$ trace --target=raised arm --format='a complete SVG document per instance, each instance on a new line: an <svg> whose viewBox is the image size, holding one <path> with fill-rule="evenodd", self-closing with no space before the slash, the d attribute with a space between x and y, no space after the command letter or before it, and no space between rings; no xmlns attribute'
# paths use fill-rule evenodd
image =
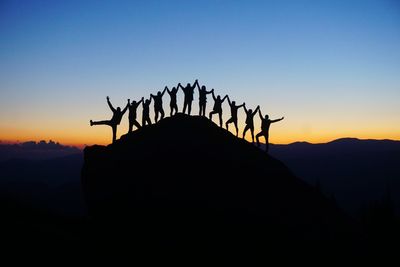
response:
<svg viewBox="0 0 400 267"><path fill-rule="evenodd" d="M114 112L116 111L114 107L112 105L109 99L109 96L107 96L107 102L111 110Z"/></svg>
<svg viewBox="0 0 400 267"><path fill-rule="evenodd" d="M244 103L241 105L237 106L237 108L245 107L245 103Z"/></svg>
<svg viewBox="0 0 400 267"><path fill-rule="evenodd" d="M248 109L247 111L246 105L247 104L243 103L243 107L247 115Z"/></svg>
<svg viewBox="0 0 400 267"><path fill-rule="evenodd" d="M182 83L178 83L177 88L177 89L181 88L183 91L184 87L180 84Z"/></svg>
<svg viewBox="0 0 400 267"><path fill-rule="evenodd" d="M221 103L223 103L228 96L227 94L222 100Z"/></svg>
<svg viewBox="0 0 400 267"><path fill-rule="evenodd" d="M200 88L198 82L198 80L196 79L192 86L193 90L196 86L199 88Z"/></svg>
<svg viewBox="0 0 400 267"><path fill-rule="evenodd" d="M200 87L197 79L196 78L195 84L192 86L197 85L198 90L200 91Z"/></svg>
<svg viewBox="0 0 400 267"><path fill-rule="evenodd" d="M228 95L225 97L227 97L229 105L231 106L232 104Z"/></svg>
<svg viewBox="0 0 400 267"><path fill-rule="evenodd" d="M263 118L260 108L259 111L258 111L260 119L263 120Z"/></svg>
<svg viewBox="0 0 400 267"><path fill-rule="evenodd" d="M144 101L144 97L143 96L139 102L137 102L137 106L138 106Z"/></svg>
<svg viewBox="0 0 400 267"><path fill-rule="evenodd" d="M122 110L122 114L124 114L127 110L130 105L130 99L128 99L128 102L124 109Z"/></svg>
<svg viewBox="0 0 400 267"><path fill-rule="evenodd" d="M167 86L165 87L167 90L168 94L172 95L171 94L171 92Z"/></svg>
<svg viewBox="0 0 400 267"><path fill-rule="evenodd" d="M168 88L167 87L166 85L161 95L162 96L163 96Z"/></svg>
<svg viewBox="0 0 400 267"><path fill-rule="evenodd" d="M272 123L278 122L284 119L284 117L282 117L282 118L274 120L271 120L271 124Z"/></svg>
<svg viewBox="0 0 400 267"><path fill-rule="evenodd" d="M212 96L215 102L216 98L214 93L214 89L212 89Z"/></svg>
<svg viewBox="0 0 400 267"><path fill-rule="evenodd" d="M253 112L253 116L260 110L260 106L258 105L255 111Z"/></svg>

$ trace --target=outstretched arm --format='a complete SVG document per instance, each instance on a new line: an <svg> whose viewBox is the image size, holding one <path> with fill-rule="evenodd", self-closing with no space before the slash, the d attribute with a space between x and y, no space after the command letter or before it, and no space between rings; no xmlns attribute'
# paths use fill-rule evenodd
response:
<svg viewBox="0 0 400 267"><path fill-rule="evenodd" d="M144 100L143 96L139 102L137 102L137 106L139 106Z"/></svg>
<svg viewBox="0 0 400 267"><path fill-rule="evenodd" d="M223 103L228 96L227 94L222 100L221 103Z"/></svg>
<svg viewBox="0 0 400 267"><path fill-rule="evenodd" d="M282 118L274 120L271 120L271 123L274 123L280 121L284 119L284 117L282 117Z"/></svg>
<svg viewBox="0 0 400 267"><path fill-rule="evenodd" d="M107 102L110 108L114 113L115 111L115 109L112 105L109 99L109 96L107 96Z"/></svg>
<svg viewBox="0 0 400 267"><path fill-rule="evenodd" d="M237 108L245 107L245 103L244 103L241 105L237 106Z"/></svg>

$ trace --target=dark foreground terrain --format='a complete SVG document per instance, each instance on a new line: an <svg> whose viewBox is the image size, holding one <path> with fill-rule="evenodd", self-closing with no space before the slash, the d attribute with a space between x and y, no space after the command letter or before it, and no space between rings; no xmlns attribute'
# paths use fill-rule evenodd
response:
<svg viewBox="0 0 400 267"><path fill-rule="evenodd" d="M398 222L388 206L378 207L368 214L365 221L356 220L346 215L337 205L335 200L327 197L317 188L297 178L284 164L245 141L218 127L206 118L178 115L124 136L114 144L107 146L94 146L85 148L81 182L82 187L78 189L69 182L47 190L42 189L42 198L30 194L13 198L3 196L0 200L0 207L3 212L2 229L2 243L9 251L42 251L73 255L91 255L88 251L107 255L116 252L135 256L168 254L180 257L184 255L196 260L212 254L230 258L256 256L269 263L272 259L282 262L310 262L326 265L334 264L349 258L360 263L376 259L380 262L391 257L397 249L398 231ZM64 199L63 194L70 196L67 203L60 202L56 205L63 208L56 213L51 200ZM40 174L34 174L45 179L53 174L44 168ZM47 199L47 205L41 205L25 199ZM81 160L80 156L70 156L69 160L73 162ZM60 177L67 175L60 165ZM80 207L79 203L86 203L85 208ZM51 196L45 194L53 192Z"/></svg>

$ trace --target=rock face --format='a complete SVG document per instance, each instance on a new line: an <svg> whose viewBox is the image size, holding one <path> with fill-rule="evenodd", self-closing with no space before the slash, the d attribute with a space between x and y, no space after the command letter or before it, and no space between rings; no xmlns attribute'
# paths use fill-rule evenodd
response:
<svg viewBox="0 0 400 267"><path fill-rule="evenodd" d="M213 248L263 249L267 247L295 249L306 244L336 244L349 237L350 223L338 208L314 188L296 178L282 162L267 155L258 148L222 129L206 118L179 114L171 118L167 118L154 125L148 126L123 136L112 145L87 147L84 152L84 165L82 171L82 182L89 213L100 225L106 225L104 234L112 238L124 238L150 246L204 247Z"/></svg>

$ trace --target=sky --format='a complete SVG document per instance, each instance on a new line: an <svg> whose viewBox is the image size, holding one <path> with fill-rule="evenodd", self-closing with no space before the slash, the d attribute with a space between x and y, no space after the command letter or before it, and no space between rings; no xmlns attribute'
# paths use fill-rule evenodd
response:
<svg viewBox="0 0 400 267"><path fill-rule="evenodd" d="M112 114L106 103L106 95L114 105L124 107L128 99L137 100L164 88L197 80L222 96L227 94L238 103L246 102L248 109L260 105L263 114L269 114L272 119L284 116L284 120L271 126L270 142L283 144L297 141L324 142L343 137L353 137L365 139L400 139L400 2L394 0L330 1L326 0L230 1L40 1L0 0L0 140L7 142L51 139L67 145L108 144L111 140L111 129L107 126L90 126L88 121L110 119ZM129 119L125 115L118 129L118 136L126 133ZM244 111L239 110L239 131L244 129ZM164 109L169 115L169 95L164 95ZM229 105L224 102L224 122L229 118ZM193 113L198 113L198 95L195 91ZM260 120L255 118L255 133L259 131ZM180 91L178 106L182 110L183 99ZM213 100L209 97L207 111L211 111Z"/></svg>

